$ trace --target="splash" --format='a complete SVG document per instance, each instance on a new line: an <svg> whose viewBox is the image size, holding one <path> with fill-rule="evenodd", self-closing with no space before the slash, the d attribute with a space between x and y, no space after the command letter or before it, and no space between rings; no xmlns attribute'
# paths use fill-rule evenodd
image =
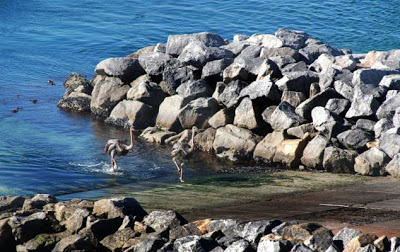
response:
<svg viewBox="0 0 400 252"><path fill-rule="evenodd" d="M85 172L94 173L101 173L116 176L123 176L124 172L123 167L118 167L118 170L114 172L110 163L103 161L97 163L93 162L82 163L74 162L70 162L70 166L71 165L80 169Z"/></svg>

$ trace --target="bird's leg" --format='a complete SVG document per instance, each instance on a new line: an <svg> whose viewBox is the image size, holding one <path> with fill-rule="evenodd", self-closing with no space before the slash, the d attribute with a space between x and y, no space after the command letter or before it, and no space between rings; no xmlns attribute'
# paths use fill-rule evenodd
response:
<svg viewBox="0 0 400 252"><path fill-rule="evenodd" d="M177 171L177 175L180 176L181 170L181 168L179 166L177 161L178 161L176 157L173 157L172 159L175 165L176 165Z"/></svg>
<svg viewBox="0 0 400 252"><path fill-rule="evenodd" d="M115 159L115 150L113 149L110 154L111 158L111 163L113 171L114 172L116 171L118 167Z"/></svg>
<svg viewBox="0 0 400 252"><path fill-rule="evenodd" d="M183 167L182 165L179 176L180 182L183 182L181 183L185 182L183 179ZM182 164L183 166L183 163Z"/></svg>

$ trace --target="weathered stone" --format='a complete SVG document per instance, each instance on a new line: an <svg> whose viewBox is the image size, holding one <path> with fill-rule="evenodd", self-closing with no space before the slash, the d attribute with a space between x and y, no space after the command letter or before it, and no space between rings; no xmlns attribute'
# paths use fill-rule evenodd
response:
<svg viewBox="0 0 400 252"><path fill-rule="evenodd" d="M165 67L163 73L163 80L160 84L161 89L166 93L170 95L172 95L176 94L176 90L181 84L193 79L194 79L194 73L189 67L176 65L172 64Z"/></svg>
<svg viewBox="0 0 400 252"><path fill-rule="evenodd" d="M165 66L170 59L171 59L169 55L164 53L154 52L150 52L145 54L140 55L138 59L141 66L145 71L147 74L156 76L162 74Z"/></svg>
<svg viewBox="0 0 400 252"><path fill-rule="evenodd" d="M398 71L394 71L375 69L359 69L354 72L352 83L355 85L370 84L377 86L385 75L399 74L400 72Z"/></svg>
<svg viewBox="0 0 400 252"><path fill-rule="evenodd" d="M262 236L271 232L272 229L282 223L279 221L271 221L263 220L261 221L255 221L249 222L245 224L241 233L241 237L242 237L246 240L252 244L257 244Z"/></svg>
<svg viewBox="0 0 400 252"><path fill-rule="evenodd" d="M390 243L388 239L384 234L382 237L381 235L378 239L377 238L374 242L375 247L380 251L389 251L390 249Z"/></svg>
<svg viewBox="0 0 400 252"><path fill-rule="evenodd" d="M381 119L377 122L375 124L373 130L375 134L375 138L380 138L381 135L386 132L390 129L394 127L392 120L386 118L382 118L384 119Z"/></svg>
<svg viewBox="0 0 400 252"><path fill-rule="evenodd" d="M20 216L14 216L9 219L8 223L12 230L13 235L18 243L23 243L33 238L37 235L41 233L50 233L54 232L51 226L51 222L49 218L46 213L42 212L37 212L26 217Z"/></svg>
<svg viewBox="0 0 400 252"><path fill-rule="evenodd" d="M244 40L240 40L242 41L233 41L233 42L226 45L221 46L221 48L226 49L232 52L234 56L235 57L239 55L244 49L251 45L248 41Z"/></svg>
<svg viewBox="0 0 400 252"><path fill-rule="evenodd" d="M383 77L379 83L380 86L382 86L386 87L391 90L400 90L400 74L394 74L392 75L387 75L383 76Z"/></svg>
<svg viewBox="0 0 400 252"><path fill-rule="evenodd" d="M283 236L284 228L286 227L299 224L297 221L291 221L287 222L284 222L279 225L275 227L270 231L273 232L269 235L272 235L272 237L274 241L276 237L277 238L281 237L283 240L282 234ZM268 237L265 238L269 239ZM262 238L261 242L263 240ZM277 239L280 240L282 239Z"/></svg>
<svg viewBox="0 0 400 252"><path fill-rule="evenodd" d="M336 92L343 96L345 98L351 101L353 100L354 92L354 85L351 83L340 80L336 80L333 85Z"/></svg>
<svg viewBox="0 0 400 252"><path fill-rule="evenodd" d="M121 197L117 198L105 199L99 200L94 203L93 214L97 216L106 218L110 219L118 217L123 218L127 215L137 216L136 217L137 220L141 220L147 214L137 201L133 198L128 198Z"/></svg>
<svg viewBox="0 0 400 252"><path fill-rule="evenodd" d="M237 104L241 90L246 86L245 82L240 81L236 80L238 81L233 81L227 84L227 85L221 94L219 95L218 100L227 107L230 107Z"/></svg>
<svg viewBox="0 0 400 252"><path fill-rule="evenodd" d="M252 134L249 130L240 128L233 125L227 125L224 127L218 128L216 133L215 138L213 145L214 150L218 157L225 157L233 161L249 159L251 158L254 150L258 142L261 140L259 136Z"/></svg>
<svg viewBox="0 0 400 252"><path fill-rule="evenodd" d="M126 128L132 126L136 129L144 129L150 126L154 125L156 112L154 108L142 102L134 100L124 100L119 103L112 111L109 117L105 121L105 123L114 125Z"/></svg>
<svg viewBox="0 0 400 252"><path fill-rule="evenodd" d="M307 167L314 168L318 168L316 169L322 168L322 165L324 153L325 148L329 145L329 140L325 137L321 135L317 135L319 136L314 137L306 146L303 152L303 154L301 158L301 163Z"/></svg>
<svg viewBox="0 0 400 252"><path fill-rule="evenodd" d="M354 252L361 248L366 246L370 244L372 245L374 241L375 240L377 239L376 235L370 234L360 234L349 241L343 252Z"/></svg>
<svg viewBox="0 0 400 252"><path fill-rule="evenodd" d="M309 69L307 65L304 61L299 61L301 62L291 63L281 69L282 73L284 74L290 72L304 72L308 70Z"/></svg>
<svg viewBox="0 0 400 252"><path fill-rule="evenodd" d="M283 101L287 102L294 107L296 107L301 104L301 103L307 99L303 92L289 91L284 91L281 98L282 103Z"/></svg>
<svg viewBox="0 0 400 252"><path fill-rule="evenodd" d="M124 85L122 81L118 78L114 77L109 77L98 75L93 79L94 88L92 93L92 97L90 105L90 109L94 115L102 117L108 117L112 110L119 102L125 98L127 93L129 89L129 85Z"/></svg>
<svg viewBox="0 0 400 252"><path fill-rule="evenodd" d="M323 168L327 171L333 172L336 173L353 173L354 169L355 159L357 155L356 151L340 149L340 148L332 146L330 146L325 149L324 153L323 162Z"/></svg>
<svg viewBox="0 0 400 252"><path fill-rule="evenodd" d="M350 129L348 130L343 132L337 135L337 138L341 144L345 147L349 149L352 149L360 151L364 149L366 149L366 144L374 139L373 136L366 132L360 129Z"/></svg>
<svg viewBox="0 0 400 252"><path fill-rule="evenodd" d="M398 252L400 247L400 238L396 237L392 237L390 240L391 245L390 246L390 251L393 252Z"/></svg>
<svg viewBox="0 0 400 252"><path fill-rule="evenodd" d="M289 139L283 141L276 150L275 154L273 158L273 162L277 162L282 163L291 168L293 168L297 167L300 163L300 159L307 144L307 140L305 139Z"/></svg>
<svg viewBox="0 0 400 252"><path fill-rule="evenodd" d="M89 81L83 75L73 72L75 73L71 73L69 77L64 81L63 85L66 89L66 93L64 94L68 94L74 92L79 92L77 91L90 95L93 88Z"/></svg>
<svg viewBox="0 0 400 252"><path fill-rule="evenodd" d="M240 80L245 81L248 79L249 73L245 66L245 62L234 62L224 69L223 74L223 82L225 83L229 83L233 81Z"/></svg>
<svg viewBox="0 0 400 252"><path fill-rule="evenodd" d="M23 197L19 196L0 196L0 212L7 211L14 211L18 208L22 207L24 203L25 199Z"/></svg>
<svg viewBox="0 0 400 252"><path fill-rule="evenodd" d="M260 43L263 47L268 48L279 48L283 46L283 44L281 40L275 36L270 34L255 34L251 36L246 40L252 43Z"/></svg>
<svg viewBox="0 0 400 252"><path fill-rule="evenodd" d="M376 115L378 119L387 118L392 118L397 108L400 107L400 94L397 94L389 99L384 101L381 105L377 111Z"/></svg>
<svg viewBox="0 0 400 252"><path fill-rule="evenodd" d="M219 97L222 93L226 87L226 84L222 82L217 82L216 85L215 89L213 93L212 97L218 101L220 103L221 103L219 99Z"/></svg>
<svg viewBox="0 0 400 252"><path fill-rule="evenodd" d="M72 92L67 96L63 97L58 103L57 106L63 109L71 111L82 112L90 112L90 110L91 96L84 93L78 92Z"/></svg>
<svg viewBox="0 0 400 252"><path fill-rule="evenodd" d="M135 79L146 72L139 63L139 59L129 58L108 58L98 63L95 69L95 72L100 75L116 77L120 79L125 83L128 84Z"/></svg>
<svg viewBox="0 0 400 252"><path fill-rule="evenodd" d="M159 107L159 111L156 120L156 124L165 129L173 131L178 132L182 129L178 116L180 112L181 108L183 108L186 104L183 103L183 97L182 97L178 95L173 95L175 96L166 97Z"/></svg>
<svg viewBox="0 0 400 252"><path fill-rule="evenodd" d="M328 89L321 92L314 96L309 98L296 107L296 113L300 116L308 120L312 119L311 113L314 108L318 106L320 106L325 107L327 102L330 100L328 99L336 98L340 98L340 96L335 90L331 89Z"/></svg>
<svg viewBox="0 0 400 252"><path fill-rule="evenodd" d="M67 230L72 233L78 233L81 229L85 227L86 223L86 218L89 216L90 212L86 209L77 208L73 214L68 218L65 225Z"/></svg>
<svg viewBox="0 0 400 252"><path fill-rule="evenodd" d="M217 101L213 98L209 97L210 98L199 98L192 101L180 110L178 117L181 124L183 128L191 128L195 126L201 129L209 128L208 120L219 110L219 106Z"/></svg>
<svg viewBox="0 0 400 252"><path fill-rule="evenodd" d="M154 127L148 127L150 128L146 128L141 134L140 137L144 139L148 142L155 143L164 144L167 139L175 135L176 135L176 133L171 131L155 130L154 131Z"/></svg>
<svg viewBox="0 0 400 252"><path fill-rule="evenodd" d="M180 85L176 90L178 94L184 98L183 103L186 104L198 98L203 97L210 97L213 93L213 91L206 81L202 80L196 80L194 81L189 81Z"/></svg>
<svg viewBox="0 0 400 252"><path fill-rule="evenodd" d="M279 38L283 43L283 46L290 47L295 49L299 49L304 47L307 40L310 36L306 33L302 31L293 30L280 28L275 32L275 36Z"/></svg>
<svg viewBox="0 0 400 252"><path fill-rule="evenodd" d="M309 247L317 251L326 251L333 243L332 238L333 234L332 233L329 229L325 228L322 227L313 232L311 237L310 237L305 241L303 242Z"/></svg>
<svg viewBox="0 0 400 252"><path fill-rule="evenodd" d="M232 58L223 58L225 59L216 60L208 62L205 65L202 69L202 74L201 78L206 80L207 81L213 82L222 81L222 74L225 69L234 62Z"/></svg>
<svg viewBox="0 0 400 252"><path fill-rule="evenodd" d="M294 49L289 47L271 48L267 48L263 47L261 50L259 57L260 55L260 57L268 59L276 57L290 57L297 61L299 60L300 56L297 50Z"/></svg>
<svg viewBox="0 0 400 252"><path fill-rule="evenodd" d="M127 228L132 228L132 230L135 226L135 221L133 216L129 215L125 216L120 227L117 229L120 230Z"/></svg>
<svg viewBox="0 0 400 252"><path fill-rule="evenodd" d="M346 228L341 229L333 238L333 240L335 244L340 250L341 251L345 248L346 248L348 243L354 238L363 233L353 228L344 227Z"/></svg>
<svg viewBox="0 0 400 252"><path fill-rule="evenodd" d="M273 112L274 112L277 106L276 105L272 105L268 107L262 112L262 114L261 115L264 121L270 124L272 123L271 116Z"/></svg>
<svg viewBox="0 0 400 252"><path fill-rule="evenodd" d="M193 223L189 223L182 226L177 226L169 231L169 240L171 241L188 236L193 235L201 236L202 234L202 233Z"/></svg>
<svg viewBox="0 0 400 252"><path fill-rule="evenodd" d="M235 112L234 106L229 108L226 108L222 109L216 113L210 118L208 122L210 126L216 129L216 128L223 127L228 124L232 124L234 120Z"/></svg>
<svg viewBox="0 0 400 252"><path fill-rule="evenodd" d="M60 222L62 222L69 218L75 211L76 208L84 208L90 211L93 207L93 202L91 202L84 200L77 199L73 199L69 201L64 201L56 203L54 209L54 215L56 219Z"/></svg>
<svg viewBox="0 0 400 252"><path fill-rule="evenodd" d="M307 133L312 136L315 135L316 131L312 123L307 123L298 126L292 127L287 129L286 132L289 136L293 136L299 138L304 138Z"/></svg>
<svg viewBox="0 0 400 252"><path fill-rule="evenodd" d="M194 140L198 149L202 150L202 151L210 153L214 151L213 148L213 143L215 139L216 130L213 128L209 128L204 131L205 132L200 132L195 136L195 140Z"/></svg>
<svg viewBox="0 0 400 252"><path fill-rule="evenodd" d="M386 165L385 169L391 176L399 178L400 176L400 154L395 154L397 155L393 156L391 161Z"/></svg>
<svg viewBox="0 0 400 252"><path fill-rule="evenodd" d="M295 113L295 108L287 102L284 101L279 104L271 115L270 119L270 123L272 127L275 131L282 131L291 127L297 126L303 123L304 121L305 120Z"/></svg>
<svg viewBox="0 0 400 252"><path fill-rule="evenodd" d="M244 252L249 251L251 250L251 246L249 242L245 240L239 240L234 242L225 249L224 252L240 252L238 251Z"/></svg>
<svg viewBox="0 0 400 252"><path fill-rule="evenodd" d="M182 52L185 47L192 41L196 40L201 42L205 44L206 46L211 47L218 47L224 45L225 43L224 39L217 34L208 32L202 32L200 33L191 34L171 35L168 38L168 40L166 46L166 53L175 56L179 56Z"/></svg>
<svg viewBox="0 0 400 252"><path fill-rule="evenodd" d="M155 47L154 48L153 52L164 53L166 53L166 45L163 43L157 43Z"/></svg>
<svg viewBox="0 0 400 252"><path fill-rule="evenodd" d="M379 107L379 103L378 102L373 96L374 95L364 95L366 96L362 96L354 97L350 107L345 116L347 118L363 117L367 117L375 114Z"/></svg>
<svg viewBox="0 0 400 252"><path fill-rule="evenodd" d="M266 60L262 60L262 62L260 66L258 68L258 72L252 74L257 74L257 76L256 80L261 80L266 78L270 79L274 79L274 80L282 77L282 72L281 74L280 68L273 60L269 59L264 59Z"/></svg>
<svg viewBox="0 0 400 252"><path fill-rule="evenodd" d="M102 244L102 245L112 251L119 251L123 249L124 248L128 247L127 245L129 244L129 240L135 238L136 234L136 232L130 228L125 228L120 230L119 230L113 234L107 236L99 242Z"/></svg>
<svg viewBox="0 0 400 252"><path fill-rule="evenodd" d="M265 98L269 100L270 101L279 102L281 96L277 88L274 83L273 83L267 78L265 78L260 80L252 82L251 84L241 90L240 93L239 97L249 97L251 100Z"/></svg>
<svg viewBox="0 0 400 252"><path fill-rule="evenodd" d="M363 175L383 175L385 171L383 168L384 168L386 164L390 161L390 158L382 151L375 147L372 148L359 155L355 160L355 164L354 168L355 172L356 172Z"/></svg>
<svg viewBox="0 0 400 252"><path fill-rule="evenodd" d="M346 99L332 98L334 99L329 99L325 107L326 108L332 112L338 115L342 115L345 111L346 112L350 105L350 102Z"/></svg>
<svg viewBox="0 0 400 252"><path fill-rule="evenodd" d="M256 104L252 102L251 98L246 97L240 102L239 106L235 109L234 125L252 130L260 128L265 124L261 117L261 114Z"/></svg>
<svg viewBox="0 0 400 252"><path fill-rule="evenodd" d="M237 227L238 223L236 220L230 219L223 219L219 220L211 220L208 224L206 229L209 233L213 232L222 231L225 235L226 236L232 236L236 234L235 231Z"/></svg>
<svg viewBox="0 0 400 252"><path fill-rule="evenodd" d="M89 233L93 240L99 241L103 239L107 236L116 232L117 232L122 223L123 218L119 217L110 218L106 219L102 219L92 215L89 215L86 220L86 226L84 229L80 230L78 234L84 234Z"/></svg>
<svg viewBox="0 0 400 252"><path fill-rule="evenodd" d="M375 121L366 119L358 119L355 126L360 129L367 131L372 132L374 131L374 127L376 123Z"/></svg>
<svg viewBox="0 0 400 252"><path fill-rule="evenodd" d="M247 79L242 79L245 80L253 80L261 73L262 77L266 73L265 71L274 73L278 68L274 62L259 57L253 58L255 57L249 57L245 55L243 57L242 55L244 51L236 58L235 59L233 64L232 64L227 68L225 70L229 69L232 65L232 67L238 66L242 67L245 71L246 72L247 71ZM226 79L228 81L230 80L225 78L225 74L224 77L224 83ZM239 76L240 78L239 79L246 76L245 75L243 76ZM263 72L260 71L262 70Z"/></svg>
<svg viewBox="0 0 400 252"><path fill-rule="evenodd" d="M303 92L308 93L310 89L310 84L314 82L318 82L319 80L318 74L315 73L310 71L301 71L297 72L285 72L282 78L277 81L276 80L276 84L281 91L292 91Z"/></svg>
<svg viewBox="0 0 400 252"><path fill-rule="evenodd" d="M136 100L142 102L155 108L158 108L160 104L161 104L165 97L164 93L163 92L158 86L156 83L147 81L146 81L134 86L128 90L127 95L127 99L130 100Z"/></svg>
<svg viewBox="0 0 400 252"><path fill-rule="evenodd" d="M178 226L186 224L187 222L182 216L177 213L173 211L153 211L148 215L144 218L143 223L154 229L156 231L160 233L169 230Z"/></svg>
<svg viewBox="0 0 400 252"><path fill-rule="evenodd" d="M323 107L317 106L312 111L311 115L313 124L316 130L318 130L318 131L329 139L333 136L337 135L341 129L343 124L343 119L332 113L330 111Z"/></svg>
<svg viewBox="0 0 400 252"><path fill-rule="evenodd" d="M265 162L267 162L272 161L274 156L277 149L284 140L285 138L283 132L279 132L275 131L273 132L268 134L263 140L258 143L255 149L253 154L253 158L256 160L261 160Z"/></svg>
<svg viewBox="0 0 400 252"><path fill-rule="evenodd" d="M216 242L215 242L209 238L203 238L198 236L192 235L193 236L188 236L175 240L174 244L173 251L181 252L192 251L200 252L201 251L210 251L217 246Z"/></svg>
<svg viewBox="0 0 400 252"><path fill-rule="evenodd" d="M382 134L379 140L379 148L385 152L390 158L392 158L397 154L400 152L400 135L396 134Z"/></svg>
<svg viewBox="0 0 400 252"><path fill-rule="evenodd" d="M77 234L66 237L62 239L57 243L52 251L57 251L62 252L78 250L85 251L95 251L96 247L93 245L91 241L92 241L89 233L86 233L82 234Z"/></svg>

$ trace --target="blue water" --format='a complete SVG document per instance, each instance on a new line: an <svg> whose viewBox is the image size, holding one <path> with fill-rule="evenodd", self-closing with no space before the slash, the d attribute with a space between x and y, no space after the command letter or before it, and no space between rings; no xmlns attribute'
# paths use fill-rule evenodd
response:
<svg viewBox="0 0 400 252"><path fill-rule="evenodd" d="M214 0L192 1L142 1L116 0L112 1L92 0L69 1L53 0L0 0L0 195L16 194L31 195L38 193L51 193L58 195L89 191L95 189L143 181L160 180L167 182L177 182L173 164L169 158L169 148L149 144L139 141L129 156L119 159L120 169L117 174L112 174L108 156L102 153L104 143L111 137L128 138L127 133L101 124L88 116L64 112L58 109L56 104L64 92L62 82L72 71L77 71L91 78L96 64L104 58L128 55L142 47L166 41L169 34L190 33L205 31L215 32L226 38L232 38L234 34L273 33L281 27L306 31L313 36L341 48L350 48L358 54L373 50L385 50L400 48L400 36L397 25L400 20L400 1L347 0L325 1L318 0L302 1L287 0L261 1L218 1ZM197 161L189 163L188 177L218 169L223 163L208 164ZM56 86L47 85L49 78L55 82ZM16 113L10 112L18 107L22 108ZM35 105L31 100L39 100Z"/></svg>

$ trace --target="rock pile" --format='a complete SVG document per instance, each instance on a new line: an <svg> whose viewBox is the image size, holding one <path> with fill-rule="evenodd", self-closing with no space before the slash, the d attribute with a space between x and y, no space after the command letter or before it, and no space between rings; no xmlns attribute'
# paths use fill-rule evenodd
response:
<svg viewBox="0 0 400 252"><path fill-rule="evenodd" d="M393 237L389 240L386 236L378 237L349 228L344 228L334 236L330 230L316 223L283 222L276 220L269 221L265 220L242 222L230 219L213 220L209 219L189 223L180 214L173 211L154 211L148 214L134 198L120 198L104 199L93 202L76 199L59 203L55 197L45 194L39 194L31 198L4 196L0 197L0 245L1 251L53 251L57 252L68 251L131 251L135 252L166 251L261 251L275 252L326 251L332 252L339 251L400 251L400 238Z"/></svg>
<svg viewBox="0 0 400 252"><path fill-rule="evenodd" d="M400 176L400 50L381 52L372 51L366 54L352 54L350 50L335 48L300 31L280 29L274 34L235 35L231 43L216 34L207 32L169 36L167 43L144 48L126 57L102 60L95 68L96 75L90 82L78 74L72 74L64 84L67 90L58 105L62 108L78 111L86 111L110 124L126 128L132 125L137 129L146 129L141 136L151 142L170 143L184 140L193 125L203 130L196 138L198 148L235 161L251 159L284 164L289 167L304 166L313 169L323 169L334 172L358 173L365 175L381 175L389 173L394 176Z"/></svg>

